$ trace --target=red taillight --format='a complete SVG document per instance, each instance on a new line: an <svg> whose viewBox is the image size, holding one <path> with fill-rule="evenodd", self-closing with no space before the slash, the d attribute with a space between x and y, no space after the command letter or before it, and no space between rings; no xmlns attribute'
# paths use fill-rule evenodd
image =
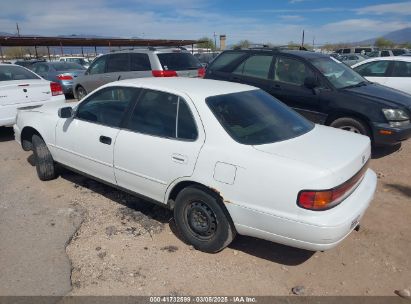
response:
<svg viewBox="0 0 411 304"><path fill-rule="evenodd" d="M50 85L51 92L52 96L56 96L64 94L63 93L63 92L62 88L60 84L55 82L51 82Z"/></svg>
<svg viewBox="0 0 411 304"><path fill-rule="evenodd" d="M198 71L198 77L203 78L205 75L205 68L199 68Z"/></svg>
<svg viewBox="0 0 411 304"><path fill-rule="evenodd" d="M60 80L73 80L73 77L71 75L67 75L61 74L56 76L58 77L57 78Z"/></svg>
<svg viewBox="0 0 411 304"><path fill-rule="evenodd" d="M177 72L172 70L152 70L152 75L155 77L175 77L177 76Z"/></svg>
<svg viewBox="0 0 411 304"><path fill-rule="evenodd" d="M353 192L360 181L363 177L368 167L367 163L361 170L350 179L344 183L339 186L332 189L326 190L317 190L319 191L311 190L304 190L299 192L297 200L297 205L303 208L311 210L325 210L334 207L340 203L349 195Z"/></svg>

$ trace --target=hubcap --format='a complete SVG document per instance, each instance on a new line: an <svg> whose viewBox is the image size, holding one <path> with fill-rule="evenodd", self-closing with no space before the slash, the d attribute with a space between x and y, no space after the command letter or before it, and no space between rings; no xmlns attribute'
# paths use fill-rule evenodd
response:
<svg viewBox="0 0 411 304"><path fill-rule="evenodd" d="M192 201L187 207L185 211L187 223L192 233L197 237L201 239L209 239L213 237L216 231L217 227L217 223L215 215L213 211L204 202L198 201Z"/></svg>
<svg viewBox="0 0 411 304"><path fill-rule="evenodd" d="M360 131L360 130L353 126L341 126L340 129L347 131L354 132L352 133L363 134Z"/></svg>
<svg viewBox="0 0 411 304"><path fill-rule="evenodd" d="M78 88L78 96L79 100L81 100L87 95L84 89L82 88Z"/></svg>

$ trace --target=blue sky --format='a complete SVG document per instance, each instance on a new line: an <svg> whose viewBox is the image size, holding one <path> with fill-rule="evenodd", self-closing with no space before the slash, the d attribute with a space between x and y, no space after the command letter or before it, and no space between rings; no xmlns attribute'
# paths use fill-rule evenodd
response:
<svg viewBox="0 0 411 304"><path fill-rule="evenodd" d="M205 36L212 37L214 33L227 35L228 43L234 43L245 38L256 43L287 43L291 41L300 41L301 33L304 28L307 40L311 42L314 36L317 44L332 42L352 42L375 37L391 31L411 26L411 1L355 0L334 1L330 0L263 0L259 1L233 0L220 1L216 0L76 0L66 1L54 0L13 0L0 3L0 32L16 32L16 21L20 26L22 34L56 35L65 34L85 34L127 37L183 39L195 39Z"/></svg>

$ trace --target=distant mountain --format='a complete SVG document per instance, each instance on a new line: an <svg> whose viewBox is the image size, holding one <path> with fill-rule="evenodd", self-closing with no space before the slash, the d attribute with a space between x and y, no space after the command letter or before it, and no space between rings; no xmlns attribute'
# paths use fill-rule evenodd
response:
<svg viewBox="0 0 411 304"><path fill-rule="evenodd" d="M411 43L411 27L407 28L406 28L399 30L387 33L387 34L380 36L397 44L410 43ZM355 43L353 44L366 45L373 45L378 37L370 39L369 39Z"/></svg>
<svg viewBox="0 0 411 304"><path fill-rule="evenodd" d="M15 34L13 34L5 32L0 32L0 36L15 36Z"/></svg>

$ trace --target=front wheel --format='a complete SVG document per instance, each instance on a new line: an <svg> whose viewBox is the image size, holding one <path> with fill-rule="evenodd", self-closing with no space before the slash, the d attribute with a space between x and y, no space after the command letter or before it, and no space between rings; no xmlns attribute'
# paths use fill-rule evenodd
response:
<svg viewBox="0 0 411 304"><path fill-rule="evenodd" d="M370 132L368 126L363 122L361 120L349 117L343 117L335 120L330 124L330 126L355 133L364 135L370 137Z"/></svg>
<svg viewBox="0 0 411 304"><path fill-rule="evenodd" d="M51 154L44 141L41 137L37 135L33 135L32 140L33 152L35 159L37 174L40 180L45 181L54 179L57 176L56 171L56 167L53 159Z"/></svg>
<svg viewBox="0 0 411 304"><path fill-rule="evenodd" d="M174 210L174 216L177 228L185 240L199 250L210 253L214 253L220 251L230 244L235 237L236 233L228 217L227 211L223 209L221 201L206 190L196 187L187 187L180 192L176 199L176 204Z"/></svg>
<svg viewBox="0 0 411 304"><path fill-rule="evenodd" d="M77 89L77 98L80 102L87 94L87 91L81 86L80 85Z"/></svg>

